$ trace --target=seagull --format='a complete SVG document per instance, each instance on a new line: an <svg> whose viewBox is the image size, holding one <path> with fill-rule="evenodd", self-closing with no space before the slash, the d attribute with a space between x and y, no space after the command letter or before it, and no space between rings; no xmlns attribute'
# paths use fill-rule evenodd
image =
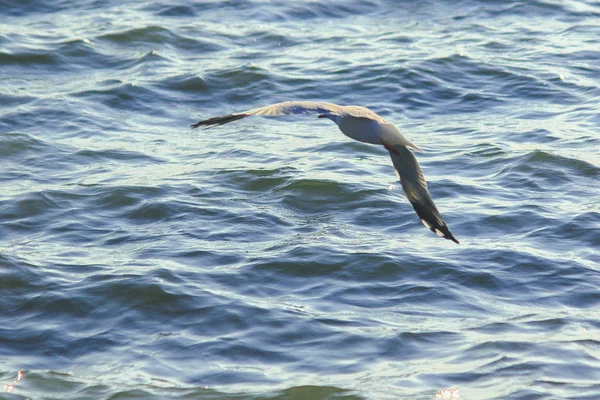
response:
<svg viewBox="0 0 600 400"><path fill-rule="evenodd" d="M200 121L190 126L194 128L203 127L210 128L228 123L254 115L269 117L297 114L317 114L319 118L327 118L333 121L345 135L357 141L384 146L389 153L395 170L400 180L404 193L424 225L439 236L459 244L458 240L452 235L428 192L427 184L420 167L413 153L409 148L419 151L423 151L401 134L399 129L368 108L354 105L342 106L325 102L303 101L286 101L242 112L219 116Z"/></svg>

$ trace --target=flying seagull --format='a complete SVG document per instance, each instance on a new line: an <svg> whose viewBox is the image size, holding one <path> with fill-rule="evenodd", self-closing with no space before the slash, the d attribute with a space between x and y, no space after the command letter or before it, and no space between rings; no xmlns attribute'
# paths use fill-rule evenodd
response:
<svg viewBox="0 0 600 400"><path fill-rule="evenodd" d="M434 203L428 191L426 181L415 157L409 148L421 151L421 149L404 137L396 127L366 107L358 106L342 106L325 102L301 101L286 101L242 112L215 117L195 123L190 127L195 128L203 126L209 128L221 125L254 115L270 117L294 114L318 114L318 118L327 118L333 121L346 136L361 142L382 145L387 149L406 196L424 225L432 231L442 237L460 243L451 233Z"/></svg>

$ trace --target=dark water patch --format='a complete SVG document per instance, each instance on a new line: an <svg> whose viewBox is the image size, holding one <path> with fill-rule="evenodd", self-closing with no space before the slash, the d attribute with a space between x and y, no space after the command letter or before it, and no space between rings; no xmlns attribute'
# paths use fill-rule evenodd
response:
<svg viewBox="0 0 600 400"><path fill-rule="evenodd" d="M281 196L285 206L298 212L307 213L311 213L344 209L352 209L353 205L361 204L374 193L381 193L382 191L365 190L362 186L340 182L310 179L293 179L291 182L279 187L273 191L273 195Z"/></svg>
<svg viewBox="0 0 600 400"><path fill-rule="evenodd" d="M8 132L0 135L0 157L6 160L16 157L20 159L29 155L37 155L41 152L51 152L56 149L55 145L37 137L26 133L18 132Z"/></svg>
<svg viewBox="0 0 600 400"><path fill-rule="evenodd" d="M491 291L496 297L508 299L513 297L513 291L519 287L519 301L532 301L538 298L544 298L552 292L538 292L534 290L545 286L559 289L551 284L560 280L560 274L552 266L552 262L537 255L521 251L518 260L512 257L513 251L505 250L499 250L488 252L477 250L471 250L470 260L467 264L469 268L460 274L460 284L465 287L472 285L479 286L487 293Z"/></svg>
<svg viewBox="0 0 600 400"><path fill-rule="evenodd" d="M437 279L432 277L432 273L442 275L449 272L447 266L441 265L436 265L432 266L413 260L397 260L393 254L380 254L358 253L346 260L348 271L348 275L345 279L357 282L376 282L383 283L392 287L403 281L403 276L416 274L421 276L426 281L434 281Z"/></svg>
<svg viewBox="0 0 600 400"><path fill-rule="evenodd" d="M171 326L161 328L175 332L184 332L188 335L194 335L196 340L190 343L190 338L179 340L175 336L171 342L171 346L178 347L182 351L181 355L185 356L186 347L192 344L205 354L223 359L234 360L238 357L246 358L254 358L248 352L255 350L248 347L238 352L224 353L231 350L230 345L239 338L243 341L243 332L247 332L255 325L253 321L261 321L268 326L271 325L263 315L265 311L257 308L231 302L224 299L215 298L214 294L208 293L202 294L195 290L194 297L188 298L193 304L186 305L178 302L165 305L159 309L150 309L146 311L149 315L169 315L174 320ZM212 337L222 337L218 340L213 340ZM197 320L203 321L198 325Z"/></svg>
<svg viewBox="0 0 600 400"><path fill-rule="evenodd" d="M225 345L220 348L216 347L210 350L214 357L227 359L236 362L244 363L244 361L251 360L267 364L275 363L290 362L294 361L295 357L292 355L277 351L270 351L258 348L250 345L241 344L233 345Z"/></svg>
<svg viewBox="0 0 600 400"><path fill-rule="evenodd" d="M270 31L258 31L250 34L248 38L252 39L256 43L253 47L253 49L269 49L274 50L278 48L290 48L294 46L303 43L298 39L292 36L280 34ZM243 40L244 42L248 39L244 38Z"/></svg>
<svg viewBox="0 0 600 400"><path fill-rule="evenodd" d="M171 30L158 26L145 26L147 27L135 28L124 31L105 34L96 38L96 40L104 40L112 42L116 44L122 44L126 45L139 43L143 44L150 43L157 43L157 44L170 42L173 37Z"/></svg>
<svg viewBox="0 0 600 400"><path fill-rule="evenodd" d="M40 1L32 0L5 0L2 4L3 9L2 13L10 16L21 17L38 14L47 14L58 13L71 6L69 0L50 1L44 0Z"/></svg>
<svg viewBox="0 0 600 400"><path fill-rule="evenodd" d="M89 90L70 94L76 98L80 98L90 102L95 102L103 104L112 109L122 111L124 110L142 112L160 116L166 116L165 111L160 108L154 106L154 104L159 98L156 92L146 87L130 83L120 85L103 90Z"/></svg>
<svg viewBox="0 0 600 400"><path fill-rule="evenodd" d="M559 138L546 129L533 129L535 130L510 133L508 133L508 137L509 137L516 142L523 143L537 143L542 144L553 143L560 139ZM536 113L528 113L527 115L523 115L522 118L528 118L537 119L542 116Z"/></svg>
<svg viewBox="0 0 600 400"><path fill-rule="evenodd" d="M18 67L27 66L28 68L45 69L49 67L64 67L60 55L57 53L44 50L32 50L28 51L22 51L17 53L11 52L0 52L0 66L11 67Z"/></svg>
<svg viewBox="0 0 600 400"><path fill-rule="evenodd" d="M236 242L241 246L246 243L254 243L272 240L276 234L281 234L284 227L288 226L289 222L281 218L268 213L261 212L256 214L256 212L243 217L223 218L216 218L222 222L223 228L218 232L211 232L207 231L205 235L201 235L208 241L215 241Z"/></svg>
<svg viewBox="0 0 600 400"><path fill-rule="evenodd" d="M503 103L503 100L497 98L497 96L493 94L475 93L468 93L461 96L459 100L456 103L458 109L462 107L465 112L470 112L474 108L483 109L491 107L497 106Z"/></svg>
<svg viewBox="0 0 600 400"><path fill-rule="evenodd" d="M5 226L20 230L26 230L32 226L38 224L45 222L49 222L60 213L61 205L67 205L70 201L73 195L60 191L38 191L36 192L30 192L20 196L9 203L7 207L3 207L2 217L6 224Z"/></svg>
<svg viewBox="0 0 600 400"><path fill-rule="evenodd" d="M498 38L493 38L484 43L481 44L481 46L494 52L502 53L508 51L512 50L513 48L510 42L502 40ZM483 68L479 71L475 71L476 74L481 75L488 75L493 76L497 74L502 74L506 72L502 69L496 68Z"/></svg>
<svg viewBox="0 0 600 400"><path fill-rule="evenodd" d="M193 17L197 17L198 13L196 12L196 8L191 5L171 5L160 4L149 6L151 11L153 11L156 15L161 16L178 18L176 17L187 17L185 18Z"/></svg>
<svg viewBox="0 0 600 400"><path fill-rule="evenodd" d="M47 127L55 128L54 135L50 136L54 140L57 136L66 135L75 135L80 132L82 127L88 125L88 119L75 107L71 105L58 107L56 106L61 100L37 99L26 106L17 108L12 112L5 113L0 122L0 126L3 126L5 131L15 131L36 133Z"/></svg>
<svg viewBox="0 0 600 400"><path fill-rule="evenodd" d="M587 34L594 32L596 28L595 25L590 23L586 21L581 21L583 22L577 24L573 24L566 26L564 30L560 32L561 36L567 35L573 33L578 33L587 36ZM585 43L590 43L590 38L584 37ZM585 52L589 51L595 52L592 50L586 49L581 51Z"/></svg>
<svg viewBox="0 0 600 400"><path fill-rule="evenodd" d="M445 57L432 58L412 67L420 79L412 80L414 87L420 89L421 95L418 99L434 106L440 102L449 107L447 112L461 111L465 112L480 111L498 106L503 102L502 97L497 95L497 83L491 81L497 81L498 77L502 72L497 66L488 65L464 55L456 54ZM467 76L480 75L480 79L468 79ZM441 76L436 72L442 68L445 73ZM423 87L423 80L427 85Z"/></svg>
<svg viewBox="0 0 600 400"><path fill-rule="evenodd" d="M595 97L600 95L600 88L596 85L589 83L591 82L578 81L574 81L569 79L568 75L560 75L547 78L547 84L554 85L559 88L563 91L567 91L571 93L576 94L577 100L575 98L573 102L565 102L565 104L572 104L577 105L581 104L582 96L587 95Z"/></svg>
<svg viewBox="0 0 600 400"><path fill-rule="evenodd" d="M481 237L497 238L499 239L504 235L511 237L519 237L535 230L547 227L553 223L553 219L544 216L533 210L525 210L515 207L505 207L495 207L494 214L480 216L470 224L472 233Z"/></svg>
<svg viewBox="0 0 600 400"><path fill-rule="evenodd" d="M598 72L598 67L593 67L592 64L587 64L595 61L600 60L600 51L590 50L582 50L578 51L574 51L562 54L556 58L566 60L577 60L582 62L586 64L578 64L574 66L580 71L593 72Z"/></svg>
<svg viewBox="0 0 600 400"><path fill-rule="evenodd" d="M388 32L383 34L376 39L377 42L386 43L391 43L399 45L407 45L415 42L415 39L411 36L404 33Z"/></svg>
<svg viewBox="0 0 600 400"><path fill-rule="evenodd" d="M194 54L218 51L224 49L220 44L207 40L202 40L201 37L193 38L185 35L180 31L176 32L161 26L147 26L142 28L136 28L118 32L110 33L100 36L94 39L103 42L108 42L113 45L122 46L136 46L154 47L158 46L159 51L164 46L184 51L194 51Z"/></svg>
<svg viewBox="0 0 600 400"><path fill-rule="evenodd" d="M458 299L453 293L445 288L441 288L427 285L398 284L393 287L388 287L384 290L370 286L335 290L323 298L328 300L329 302L351 306L364 309L376 309L382 307L396 307L400 305L404 305L417 304L426 300L440 306L447 302L454 302Z"/></svg>
<svg viewBox="0 0 600 400"><path fill-rule="evenodd" d="M524 324L520 324L521 327L529 332L538 332L559 331L564 328L568 326L569 321L563 318L552 318L548 319L529 321L525 322Z"/></svg>
<svg viewBox="0 0 600 400"><path fill-rule="evenodd" d="M0 284L0 289L8 296L3 296L1 301L7 317L21 317L17 310L24 298L29 293L34 293L49 284L50 279L39 266L28 261L19 256L10 254L3 250L0 254ZM7 295L9 294L16 295L15 298Z"/></svg>
<svg viewBox="0 0 600 400"><path fill-rule="evenodd" d="M218 88L226 93L231 89L235 89L235 92L230 94L232 96L231 101L238 102L243 99L248 99L249 94L243 95L238 92L243 89L243 92L257 92L272 91L274 87L268 72L262 68L252 65L245 64L234 68L221 69L217 71L211 71L205 75L205 81L209 84L211 89Z"/></svg>
<svg viewBox="0 0 600 400"><path fill-rule="evenodd" d="M438 332L432 331L430 332L402 332L388 339L385 339L383 344L379 347L380 353L380 357L392 360L414 360L423 357L423 348L424 348L436 353L435 356L440 357L445 356L444 352L439 350L438 346L449 348L461 339L461 335L453 332Z"/></svg>
<svg viewBox="0 0 600 400"><path fill-rule="evenodd" d="M180 7L151 7L152 11L169 17L180 16L185 13L190 17L201 15L207 21L218 21L235 16L241 20L274 23L293 23L297 21L309 21L315 19L321 19L325 20L349 18L361 15L377 12L379 8L377 3L363 0L355 3L350 7L346 3L337 1L330 4L292 4L276 2L269 7L260 7L256 4L236 1L227 1L219 4L205 3L196 6Z"/></svg>
<svg viewBox="0 0 600 400"><path fill-rule="evenodd" d="M430 75L431 69L417 65L410 68L398 68L391 71L387 78L389 79L393 79L399 87L399 90L411 90L417 92L417 93L421 91L426 93L439 87L441 83L440 79Z"/></svg>
<svg viewBox="0 0 600 400"><path fill-rule="evenodd" d="M532 238L538 239L538 241L551 240L558 242L569 241L564 243L560 247L570 247L574 243L579 247L588 246L595 249L600 243L600 213L596 212L587 212L576 215L571 218L563 218L559 223L550 225L534 231L528 236Z"/></svg>
<svg viewBox="0 0 600 400"><path fill-rule="evenodd" d="M37 98L31 96L9 95L0 93L0 107L4 107L9 108L22 106L31 102Z"/></svg>
<svg viewBox="0 0 600 400"><path fill-rule="evenodd" d="M96 304L103 304L102 308L96 310L108 319L111 313L118 312L125 318L135 317L134 315L128 316L127 312L152 314L157 316L163 313L177 316L189 309L186 303L189 299L188 295L182 290L170 285L167 281L162 281L166 284L157 284L162 280L152 276L135 275L131 274L119 277L111 276L97 276L84 282L85 291ZM142 326L136 323L129 325L131 329Z"/></svg>
<svg viewBox="0 0 600 400"><path fill-rule="evenodd" d="M531 75L526 75L522 73L514 73L514 76L507 82L503 84L500 90L507 95L513 96L520 99L526 99L534 101L546 101L552 104L564 105L569 104L574 105L579 104L581 100L579 96L571 92L564 90L560 90L556 82L564 82L559 79L554 82Z"/></svg>
<svg viewBox="0 0 600 400"><path fill-rule="evenodd" d="M546 1L532 1L524 3L516 2L502 3L503 7L485 7L484 9L489 16L494 18L503 17L526 16L536 18L540 18L551 19L564 22L572 23L586 21L588 18L600 15L600 11L594 8L593 4L590 6L584 4L575 6L567 3L553 3Z"/></svg>
<svg viewBox="0 0 600 400"><path fill-rule="evenodd" d="M33 298L25 299L19 306L17 313L25 314L35 316L29 322L35 321L39 322L46 321L54 323L62 319L64 323L72 323L73 319L84 318L92 316L96 307L92 301L74 298L73 293L60 293L63 289L67 289L67 292L71 292L67 287L56 286L52 288L46 287L46 294Z"/></svg>
<svg viewBox="0 0 600 400"><path fill-rule="evenodd" d="M542 120L544 120L551 119L556 117L557 113L544 110L526 110L517 116L521 119ZM544 128L542 131L546 131Z"/></svg>
<svg viewBox="0 0 600 400"><path fill-rule="evenodd" d="M65 361L70 357L81 356L88 348L93 353L112 350L115 345L115 341L110 339L110 335L106 333L102 333L95 335L91 335L78 341L75 334L69 338L73 341L70 345L65 342L65 337L63 333L57 330L52 330L32 324L29 328L23 327L21 335L17 332L5 330L3 333L4 342L11 355L19 352L27 352L34 355L31 360L25 362L29 367L37 366L40 368L47 368L51 366L39 361L45 358L60 355ZM60 366L68 365L69 362L55 362L55 367Z"/></svg>
<svg viewBox="0 0 600 400"><path fill-rule="evenodd" d="M494 173L498 168L503 166L510 154L509 150L505 146L494 143L479 143L465 149L469 155L466 159L465 173L470 176L479 176L486 174Z"/></svg>
<svg viewBox="0 0 600 400"><path fill-rule="evenodd" d="M75 246L80 246L95 245L100 237L113 233L113 231L107 228L105 224L101 221L84 213L79 213L75 214L69 211L60 213L62 218L53 219L52 224L46 227L46 239L57 242L61 242ZM78 271L75 267L73 272ZM81 203L74 202L73 205ZM72 219L68 219L70 214Z"/></svg>
<svg viewBox="0 0 600 400"><path fill-rule="evenodd" d="M520 156L514 157L510 160L505 160L501 171L493 178L507 188L518 189L528 189L534 191L543 191L550 188L557 190L573 183L583 178L591 178L597 176L600 171L599 168L585 161L562 156L558 154L554 154L539 150L535 150Z"/></svg>
<svg viewBox="0 0 600 400"><path fill-rule="evenodd" d="M146 201L138 207L127 214L129 219L137 224L145 224L159 222L171 218L177 215L172 212L172 208L169 204L161 202L158 203Z"/></svg>
<svg viewBox="0 0 600 400"><path fill-rule="evenodd" d="M600 295L597 291L595 287L587 285L589 286L584 289L582 284L581 286L577 288L577 293L567 293L562 296L561 301L564 305L575 308L588 309L595 309L600 302Z"/></svg>
<svg viewBox="0 0 600 400"><path fill-rule="evenodd" d="M170 248L166 254L178 259L178 262L188 266L194 267L200 265L204 268L221 267L238 264L245 259L245 255L235 250L228 252L220 252L213 250L197 248L189 246L191 247L177 248ZM165 257L165 252L162 251L158 254L154 254L148 251L148 257L153 258ZM144 257L146 254L140 254L140 257Z"/></svg>
<svg viewBox="0 0 600 400"><path fill-rule="evenodd" d="M69 72L93 70L102 70L108 68L117 68L125 69L140 62L139 58L133 56L129 53L117 52L119 53L112 52L104 46L88 39L70 39L56 44L55 52L58 54L61 60L68 67Z"/></svg>
<svg viewBox="0 0 600 400"><path fill-rule="evenodd" d="M160 164L165 161L141 152L124 150L122 149L106 149L100 150L82 149L75 152L73 156L77 163L88 164L91 162L98 162L117 161L121 163L130 163L138 165L141 164Z"/></svg>
<svg viewBox="0 0 600 400"><path fill-rule="evenodd" d="M224 182L228 182L231 186L241 190L265 194L273 191L288 184L296 172L295 168L291 167L286 167L279 169L257 169L235 170L221 170L216 173L216 178Z"/></svg>
<svg viewBox="0 0 600 400"><path fill-rule="evenodd" d="M169 77L159 83L159 87L163 89L174 90L182 92L188 91L194 93L203 92L207 91L209 87L203 78L199 76L189 74L187 75L180 75Z"/></svg>
<svg viewBox="0 0 600 400"><path fill-rule="evenodd" d="M246 14L256 9L255 3L236 0L229 0L224 2L214 3L210 2L185 5L164 3L166 2L146 4L142 5L144 10L160 15L166 12L169 17L175 16L197 18L199 14L203 20L212 21L216 20L221 21L229 18L239 12L242 19L250 20L251 18Z"/></svg>
<svg viewBox="0 0 600 400"><path fill-rule="evenodd" d="M302 386L298 387L292 387L274 395L283 399L298 400L305 398L308 398L326 400L338 399L345 400L355 400L364 399L361 396L353 394L351 391L331 386Z"/></svg>
<svg viewBox="0 0 600 400"><path fill-rule="evenodd" d="M378 3L374 2L362 0L354 3L350 6L344 2L336 1L329 3L319 3L318 5L298 4L293 7L285 7L284 20L292 21L299 20L308 20L316 18L333 19L339 19L352 17L358 15L363 15L379 11Z"/></svg>
<svg viewBox="0 0 600 400"><path fill-rule="evenodd" d="M318 253L303 246L295 246L279 256L279 258L293 260L293 262L284 262L276 260L249 260L249 265L251 265L253 270L260 271L266 271L270 274L274 273L286 276L306 277L319 276L327 276L331 278L338 276L344 276L344 271L345 265L342 261L345 257L341 254L336 254L330 250L328 251L329 255L327 262L318 260Z"/></svg>
<svg viewBox="0 0 600 400"><path fill-rule="evenodd" d="M23 162L27 165L19 170L22 174L19 178L25 178L42 183L52 174L63 177L83 167L90 171L94 166L101 169L106 167L105 163L109 162L122 164L131 163L138 165L150 162L155 163L161 163L158 159L141 153L119 149L94 150L90 149L80 149L60 143L42 140L32 135L21 133L7 133L0 137L0 143L3 147L0 151L0 158L4 159L10 171L14 165ZM16 179L7 170L5 179Z"/></svg>
<svg viewBox="0 0 600 400"><path fill-rule="evenodd" d="M109 211L114 210L127 209L140 204L147 200L150 200L159 198L166 193L164 188L151 187L147 186L120 186L116 187L102 186L93 190L94 202L99 208Z"/></svg>
<svg viewBox="0 0 600 400"><path fill-rule="evenodd" d="M527 163L532 163L535 167L550 166L559 167L567 170L570 175L584 177L592 177L597 176L600 172L600 167L591 164L583 160L562 156L558 154L552 154L542 151L534 151L527 156Z"/></svg>

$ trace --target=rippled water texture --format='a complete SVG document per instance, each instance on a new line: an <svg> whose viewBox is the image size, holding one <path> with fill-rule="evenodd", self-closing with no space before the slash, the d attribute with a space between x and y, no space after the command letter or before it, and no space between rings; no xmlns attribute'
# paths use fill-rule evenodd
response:
<svg viewBox="0 0 600 400"><path fill-rule="evenodd" d="M441 390L459 388L461 399L600 399L600 3L596 1L310 1L139 1L5 1L0 1L0 385L2 399L433 399ZM394 124L426 152L417 154L435 201L460 245L439 238L423 227L402 192L385 149L344 138L331 122L308 116L278 119L251 118L209 130L191 130L188 126L198 120L290 99L319 100L368 106Z"/></svg>

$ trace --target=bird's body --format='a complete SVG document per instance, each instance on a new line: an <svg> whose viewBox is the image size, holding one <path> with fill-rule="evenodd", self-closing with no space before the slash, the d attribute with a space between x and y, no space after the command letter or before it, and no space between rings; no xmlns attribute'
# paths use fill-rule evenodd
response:
<svg viewBox="0 0 600 400"><path fill-rule="evenodd" d="M409 149L421 150L401 134L399 129L366 107L358 106L340 106L333 103L305 101L288 101L242 112L208 119L192 125L193 129L202 126L211 127L221 125L253 115L264 116L279 116L291 114L318 114L319 118L327 118L335 122L341 131L347 136L358 141L384 146L389 152L396 172L400 179L405 194L425 226L440 236L458 243L449 230L436 207L428 191L426 182L416 159Z"/></svg>

